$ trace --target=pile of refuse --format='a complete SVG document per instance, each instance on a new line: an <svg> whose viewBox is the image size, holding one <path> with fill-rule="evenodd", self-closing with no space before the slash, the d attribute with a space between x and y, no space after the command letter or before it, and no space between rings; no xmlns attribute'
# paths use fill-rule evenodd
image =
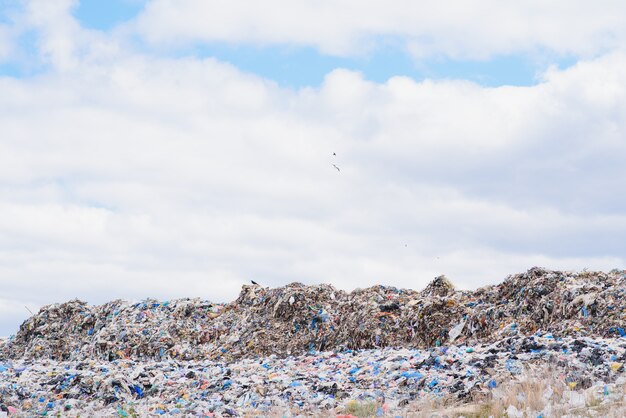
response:
<svg viewBox="0 0 626 418"><path fill-rule="evenodd" d="M254 285L244 286L237 300L222 305L199 299L151 300L133 303L118 300L96 307L77 300L46 306L22 324L16 335L0 341L0 416L113 416L126 417L172 415L208 417L221 416L403 416L426 410L433 411L430 416L574 416L581 407L626 414L626 382L626 310L624 306L626 271L572 273L533 268L524 273L510 276L502 283L472 291L458 291L446 277L436 277L422 292L379 285L346 293L329 285L307 286L297 283L274 289ZM437 414L432 405L443 407L481 405L479 412ZM515 385L521 389L511 395L510 386Z"/></svg>
<svg viewBox="0 0 626 418"><path fill-rule="evenodd" d="M624 400L626 345L622 339L556 338L549 333L527 337L511 337L493 344L444 346L427 349L385 349L336 352L329 351L282 358L271 356L260 360L247 358L231 362L205 360L199 361L179 361L170 359L162 361L103 360L59 361L46 359L33 361L24 359L0 362L0 410L16 416L145 416L174 415L206 417L223 416L332 416L353 411L357 416L405 416L437 400L440 405L481 401L496 396L513 381L524 382L529 375L546 384L538 391L524 385L519 397L505 396L509 416L555 416L554 407L574 408L611 405ZM513 412L533 408L520 415Z"/></svg>
<svg viewBox="0 0 626 418"><path fill-rule="evenodd" d="M502 283L472 291L459 291L443 276L436 278L421 292L382 285L346 292L327 285L307 286L297 283L272 289L254 285L244 285L238 298L231 303L217 304L198 299L183 299L168 301L147 300L139 303L115 301L99 306L90 306L78 300L43 307L38 313L23 323L18 332L0 348L0 359L52 359L61 361L95 359L108 360L214 360L229 361L274 355L281 357L324 351L337 351L386 348L426 348L454 344L488 344L510 337L533 335L539 331L560 337L625 337L626 310L623 304L626 294L626 271L572 273L533 268L524 273L510 276Z"/></svg>

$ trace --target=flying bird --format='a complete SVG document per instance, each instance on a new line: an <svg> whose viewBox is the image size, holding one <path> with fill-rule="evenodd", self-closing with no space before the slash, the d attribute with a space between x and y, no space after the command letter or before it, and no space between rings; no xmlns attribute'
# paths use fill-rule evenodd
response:
<svg viewBox="0 0 626 418"><path fill-rule="evenodd" d="M251 280L251 283L254 285L258 285L258 283L253 280Z"/></svg>
<svg viewBox="0 0 626 418"><path fill-rule="evenodd" d="M340 171L340 169L337 165L333 164L332 164L334 168L336 168L339 173Z"/></svg>
<svg viewBox="0 0 626 418"><path fill-rule="evenodd" d="M337 153L333 152L333 156L336 156L336 154Z"/></svg>

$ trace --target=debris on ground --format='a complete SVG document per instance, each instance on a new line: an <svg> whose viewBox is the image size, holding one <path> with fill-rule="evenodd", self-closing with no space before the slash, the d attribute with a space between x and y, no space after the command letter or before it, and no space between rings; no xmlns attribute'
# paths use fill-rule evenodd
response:
<svg viewBox="0 0 626 418"><path fill-rule="evenodd" d="M22 324L17 334L0 345L0 413L25 416L79 412L117 416L156 416L166 414L202 416L265 416L275 410L288 415L334 414L375 408L377 416L398 415L417 402L431 401L459 406L491 397L508 384L550 367L555 373L555 386L549 390L567 393L573 406L587 402L575 393L603 392L599 402L608 402L624 391L626 354L625 271L571 273L535 268L509 277L503 283L471 291L456 290L447 277L437 277L421 292L382 285L346 292L328 285L308 286L297 283L273 289L247 284L233 303L219 304L197 299L131 302L115 301L96 307L77 300L47 306ZM522 405L509 403L511 417Z"/></svg>

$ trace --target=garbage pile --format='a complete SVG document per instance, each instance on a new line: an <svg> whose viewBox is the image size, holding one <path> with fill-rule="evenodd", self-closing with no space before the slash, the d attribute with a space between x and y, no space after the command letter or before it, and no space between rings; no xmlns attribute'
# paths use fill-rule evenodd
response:
<svg viewBox="0 0 626 418"><path fill-rule="evenodd" d="M352 414L360 416L398 416L422 409L425 401L443 404L469 404L499 397L508 417L568 415L560 409L564 402L568 408L597 407L606 412L614 404L625 404L626 324L625 294L626 271L571 273L534 268L524 273L510 276L504 282L472 291L458 291L446 277L436 277L422 292L379 285L346 293L329 285L307 286L297 283L274 289L244 285L238 299L228 304L218 304L199 299L147 300L137 303L117 301L94 307L78 300L47 306L23 323L16 335L0 342L0 416L163 416L297 416ZM502 391L513 382L526 382L534 375L552 376L532 402L522 402L532 392L527 385L516 397ZM499 416L496 408L486 415Z"/></svg>
<svg viewBox="0 0 626 418"><path fill-rule="evenodd" d="M103 360L60 361L44 359L34 361L22 359L0 362L0 415L4 410L12 416L148 416L173 415L207 417L224 416L334 416L356 410L360 406L368 406L369 412L358 416L405 416L436 399L441 405L484 400L516 379L523 380L528 373L554 379L538 395L547 401L542 403L513 399L516 405L505 405L509 416L552 416L554 402L565 403L571 408L592 405L605 407L617 401L623 402L626 380L623 370L626 359L626 344L623 339L555 338L551 333L526 337L511 337L491 344L469 345L449 345L427 349L386 349L334 352L329 351L281 358L274 355L261 359L246 358L231 362L204 360L199 361ZM535 409L524 415L514 415L521 404ZM529 397L537 395L526 389L521 395Z"/></svg>
<svg viewBox="0 0 626 418"><path fill-rule="evenodd" d="M119 301L92 307L79 300L47 306L24 323L17 334L0 349L0 358L74 360L96 359L107 360L219 360L226 361L275 355L282 357L321 351L338 351L392 347L399 348L434 347L451 344L488 344L508 337L532 335L538 331L551 333L557 338L569 336L625 337L626 310L622 304L626 295L626 271L572 273L533 268L524 273L510 276L502 283L472 291L459 291L443 276L435 279L421 292L380 285L347 293L329 285L307 286L297 283L274 289L254 285L244 286L238 298L233 303L217 304L197 299L185 299L162 302L151 300L133 304Z"/></svg>
<svg viewBox="0 0 626 418"><path fill-rule="evenodd" d="M217 336L220 331L207 325L220 314L224 306L197 299L180 299L170 302L159 302L155 300L148 300L134 304L118 300L99 306L89 306L84 302L76 300L44 307L35 315L22 324L18 333L6 342L4 349L0 351L0 357L21 358L82 359L96 358L107 360L133 358L138 360L171 357L202 357L204 344Z"/></svg>

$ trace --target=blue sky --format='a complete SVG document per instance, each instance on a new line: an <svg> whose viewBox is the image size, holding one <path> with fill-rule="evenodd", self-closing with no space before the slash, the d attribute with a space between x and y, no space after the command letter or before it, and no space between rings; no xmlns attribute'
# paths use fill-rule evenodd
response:
<svg viewBox="0 0 626 418"><path fill-rule="evenodd" d="M0 289L0 336L14 332L32 309L75 298L98 304L114 299L200 297L216 301L233 300L250 278L272 287L292 282L329 283L346 290L378 284L421 289L436 275L445 274L460 288L477 288L534 266L568 270L624 268L626 225L626 169L622 157L626 152L626 6L615 1L554 0L550 2L507 2L450 0L444 4L421 1L334 0L328 8L309 0L250 2L246 0L114 0L9 0L0 3Z"/></svg>
<svg viewBox="0 0 626 418"><path fill-rule="evenodd" d="M383 82L394 76L406 76L418 80L427 79L452 79L469 80L485 86L498 86L505 85L526 86L535 84L537 73L544 70L527 57L517 56L500 56L481 61L475 60L453 60L449 58L433 58L417 62L399 47L395 46L376 50L363 57L347 58L321 54L313 48L236 46L220 44L191 48L189 53L201 57L213 57L232 64L245 71L250 72L275 81L282 85L292 87L319 86L327 74L336 68L343 68L361 72L366 79L377 82ZM565 59L556 61L557 65L565 67L569 62Z"/></svg>
<svg viewBox="0 0 626 418"><path fill-rule="evenodd" d="M81 0L78 5L73 14L81 23L81 25L87 28L101 30L105 31L113 28L117 25L133 18L141 11L144 6L144 1L138 0L110 0L106 1L94 0Z"/></svg>

